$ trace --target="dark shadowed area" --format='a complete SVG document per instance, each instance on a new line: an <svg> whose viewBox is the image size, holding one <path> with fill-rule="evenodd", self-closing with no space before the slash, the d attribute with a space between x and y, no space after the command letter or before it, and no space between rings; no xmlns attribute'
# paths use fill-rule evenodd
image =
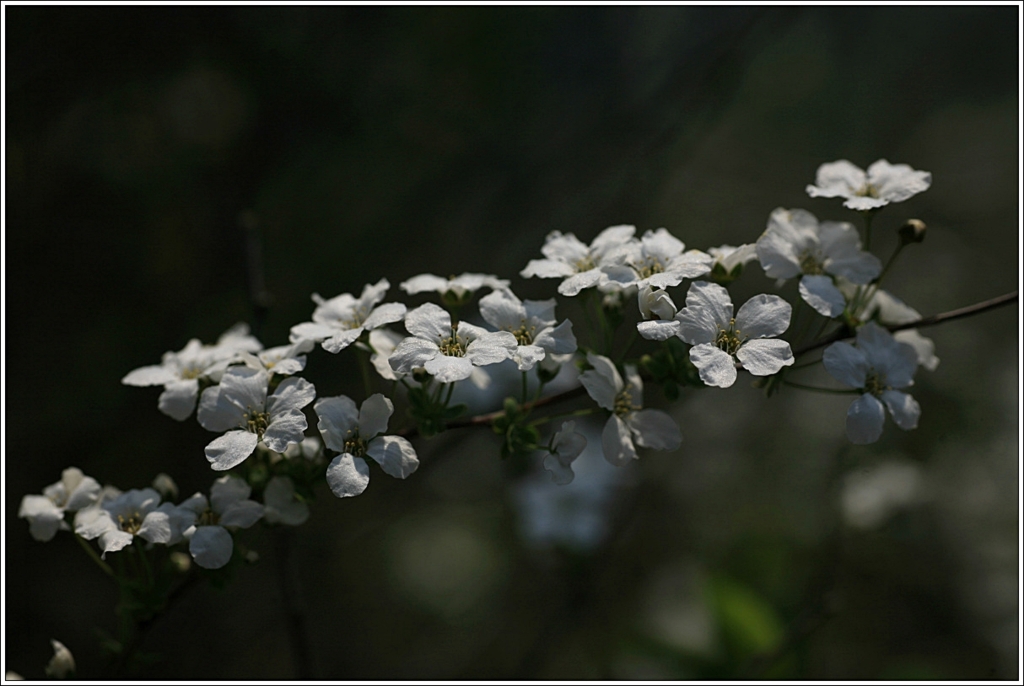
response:
<svg viewBox="0 0 1024 686"><path fill-rule="evenodd" d="M1019 287L1019 7L62 7L6 6L6 97L4 447L5 669L41 679L55 637L73 650L81 679L110 676L97 631L114 633L117 590L66 532L40 544L17 516L20 498L58 480L68 465L124 490L147 487L159 471L173 476L183 496L208 489L214 477L202 450L215 435L157 411L158 389L123 387L121 377L196 338L211 343L235 322L247 322L266 347L285 344L291 325L310 319L313 292L330 297L388 278L391 299L416 304L397 284L417 274L496 273L523 298L552 298L556 282L518 276L554 230L589 240L607 226L665 227L692 248L755 242L775 207L805 208L822 219L861 222L836 199L812 199L804 192L820 164L844 158L864 168L880 157L933 173L932 188L877 215L872 246L884 260L897 244L895 229L912 216L928 223L927 240L904 250L885 286L924 315L955 309ZM498 437L485 428L414 439L422 467L404 482L375 471L365 494L342 501L322 486L303 527L253 527L239 538L260 557L223 590L197 583L152 626L140 648L154 659L135 676L152 679L1016 679L1019 674L1019 308L1015 305L928 329L941 364L917 374L913 393L923 409L918 430L902 432L889 420L877 444L850 446L843 428L850 397L787 390L767 400L744 373L732 389L687 389L675 404L652 386L646 402L670 411L684 435L676 452L642 451L640 460L617 470L603 461L596 433L571 485L556 488L537 458L525 476L500 461ZM353 356L316 349L304 373L323 395L366 397ZM795 282L779 287L754 264L732 288L734 303L765 291L796 299ZM575 304L559 296L559 317L576 315Z"/></svg>

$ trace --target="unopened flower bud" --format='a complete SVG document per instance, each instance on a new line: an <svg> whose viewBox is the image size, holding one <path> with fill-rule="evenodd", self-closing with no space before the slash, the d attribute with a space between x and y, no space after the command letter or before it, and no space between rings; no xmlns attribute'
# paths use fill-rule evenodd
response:
<svg viewBox="0 0 1024 686"><path fill-rule="evenodd" d="M922 221L918 219L909 219L899 228L898 232L902 245L908 245L911 243L918 243L923 242L926 232L926 224Z"/></svg>
<svg viewBox="0 0 1024 686"><path fill-rule="evenodd" d="M151 486L160 493L165 500L172 500L177 499L179 491L177 486L173 479L165 473L159 473L154 479Z"/></svg>
<svg viewBox="0 0 1024 686"><path fill-rule="evenodd" d="M48 677L59 679L64 679L74 675L75 669L75 664L74 659L71 653L63 644L56 640L50 640L54 651L54 655L45 668L45 672Z"/></svg>

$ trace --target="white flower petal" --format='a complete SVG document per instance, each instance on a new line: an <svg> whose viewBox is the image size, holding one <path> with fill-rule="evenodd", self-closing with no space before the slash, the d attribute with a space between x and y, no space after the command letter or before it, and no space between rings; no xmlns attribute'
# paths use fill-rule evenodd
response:
<svg viewBox="0 0 1024 686"><path fill-rule="evenodd" d="M917 360L919 365L930 371L934 371L937 367L939 363L939 359L934 353L935 348L934 343L931 339L923 336L915 329L910 329L897 332L893 335L897 341L910 345L915 351L917 355Z"/></svg>
<svg viewBox="0 0 1024 686"><path fill-rule="evenodd" d="M916 429L921 412L920 404L909 394L894 390L886 390L881 393L881 399L885 404L897 425L903 430Z"/></svg>
<svg viewBox="0 0 1024 686"><path fill-rule="evenodd" d="M362 328L365 330L370 330L403 320L406 314L407 309L405 305L400 303L387 303L379 306L372 310L363 323Z"/></svg>
<svg viewBox="0 0 1024 686"><path fill-rule="evenodd" d="M521 270L520 275L525 278L537 277L542 278L561 278L570 276L576 272L570 264L562 261L550 259L531 259L523 270Z"/></svg>
<svg viewBox="0 0 1024 686"><path fill-rule="evenodd" d="M326 476L329 485L334 495L340 498L359 495L366 489L369 479L369 468L364 459L344 453L333 459L327 469Z"/></svg>
<svg viewBox="0 0 1024 686"><path fill-rule="evenodd" d="M220 514L219 525L226 527L249 528L263 517L265 510L264 505L252 500L242 500L233 503L229 506Z"/></svg>
<svg viewBox="0 0 1024 686"><path fill-rule="evenodd" d="M577 341L572 329L572 321L565 320L553 328L544 328L534 339L534 345L539 346L549 353L560 355L574 353L577 349Z"/></svg>
<svg viewBox="0 0 1024 686"><path fill-rule="evenodd" d="M815 185L807 185L806 192L812 197L851 197L867 183L867 177L863 170L844 159L829 163L822 164L817 171Z"/></svg>
<svg viewBox="0 0 1024 686"><path fill-rule="evenodd" d="M19 509L18 518L28 518L29 522L30 533L35 540L46 542L52 539L64 523L64 512L55 506L49 498L39 495L28 495L23 497Z"/></svg>
<svg viewBox="0 0 1024 686"><path fill-rule="evenodd" d="M394 372L405 374L411 373L414 369L423 367L431 360L441 354L438 344L419 338L413 337L407 337L400 342L388 358L388 363Z"/></svg>
<svg viewBox="0 0 1024 686"><path fill-rule="evenodd" d="M448 280L441 277L429 274L421 274L410 279L400 284L400 288L410 295L413 295L424 292L442 292L447 288Z"/></svg>
<svg viewBox="0 0 1024 686"><path fill-rule="evenodd" d="M557 290L559 294L569 297L573 297L579 294L582 290L596 286L606 277L600 269L596 268L580 273L571 275L560 283Z"/></svg>
<svg viewBox="0 0 1024 686"><path fill-rule="evenodd" d="M213 469L219 471L226 471L240 464L251 455L258 442L256 435L243 430L234 430L226 433L210 442L205 449L205 454Z"/></svg>
<svg viewBox="0 0 1024 686"><path fill-rule="evenodd" d="M857 345L864 353L872 367L884 377L884 383L894 388L902 388L912 385L917 366L917 353L910 345L896 341L888 331L872 322L868 322L857 331Z"/></svg>
<svg viewBox="0 0 1024 686"><path fill-rule="evenodd" d="M681 443L681 435L678 425L667 413L652 409L645 409L630 414L624 420L635 435L636 443L641 446L661 450L677 450Z"/></svg>
<svg viewBox="0 0 1024 686"><path fill-rule="evenodd" d="M172 530L170 517L166 511L154 511L147 514L144 518L138 530L135 534L144 539L152 543L167 543L171 540L172 534Z"/></svg>
<svg viewBox="0 0 1024 686"><path fill-rule="evenodd" d="M343 395L334 397L324 397L317 400L314 409L319 419L317 427L320 432L326 446L331 449L340 452L345 452L345 440L350 431L358 428L359 412L355 403L351 398Z"/></svg>
<svg viewBox="0 0 1024 686"><path fill-rule="evenodd" d="M158 407L160 411L178 421L182 421L188 418L195 408L198 395L198 381L193 379L171 381L166 384L165 389L161 394L158 401Z"/></svg>
<svg viewBox="0 0 1024 686"><path fill-rule="evenodd" d="M262 439L267 448L275 452L283 453L289 445L301 443L308 425L304 412L290 409L284 412L271 416L271 420L264 433Z"/></svg>
<svg viewBox="0 0 1024 686"><path fill-rule="evenodd" d="M603 453L607 461L615 466L621 467L638 458L629 427L619 416L612 415L608 420L602 432L602 443Z"/></svg>
<svg viewBox="0 0 1024 686"><path fill-rule="evenodd" d="M880 208L888 204L888 200L879 198L875 198L867 196L857 196L851 197L844 201L843 205L848 208L859 211L863 211Z"/></svg>
<svg viewBox="0 0 1024 686"><path fill-rule="evenodd" d="M736 357L747 371L756 376L767 376L777 373L782 367L791 365L795 362L789 342L777 339L756 339L745 342L736 353Z"/></svg>
<svg viewBox="0 0 1024 686"><path fill-rule="evenodd" d="M859 389L865 387L867 375L871 368L866 357L862 351L845 342L836 342L826 348L822 359L825 369L831 376L845 385Z"/></svg>
<svg viewBox="0 0 1024 686"><path fill-rule="evenodd" d="M384 472L393 477L403 479L415 472L419 465L418 457L411 443L405 438L398 436L381 436L370 441L367 447L367 455L376 461L382 468Z"/></svg>
<svg viewBox="0 0 1024 686"><path fill-rule="evenodd" d="M711 343L704 343L691 348L689 354L690 359L699 371L700 377L705 384L723 388L730 387L736 381L737 373L732 356L726 353Z"/></svg>
<svg viewBox="0 0 1024 686"><path fill-rule="evenodd" d="M486 322L495 328L501 330L513 330L518 328L526 322L527 316L523 303L511 293L506 291L494 291L480 299L479 306L481 315Z"/></svg>
<svg viewBox="0 0 1024 686"><path fill-rule="evenodd" d="M292 377L284 380L280 383L274 393L269 396L266 407L267 411L272 415L285 412L291 410L300 411L315 399L316 393L314 385L305 379L297 377Z"/></svg>
<svg viewBox="0 0 1024 686"><path fill-rule="evenodd" d="M518 346L515 336L511 333L506 331L486 332L470 342L466 349L465 356L473 365L482 366L498 363L511 358Z"/></svg>
<svg viewBox="0 0 1024 686"><path fill-rule="evenodd" d="M161 365L152 365L139 368L134 370L125 376L121 381L122 384L133 386L142 387L156 385L163 385L176 380L178 378L173 369L169 367Z"/></svg>
<svg viewBox="0 0 1024 686"><path fill-rule="evenodd" d="M227 530L220 526L203 526L197 528L190 540L189 549L192 556L198 565L206 569L218 569L226 565L230 560L234 549L233 538Z"/></svg>
<svg viewBox="0 0 1024 686"><path fill-rule="evenodd" d="M291 341L309 340L318 342L335 335L339 331L338 327L323 323L313 322L304 322L291 327L289 337Z"/></svg>
<svg viewBox="0 0 1024 686"><path fill-rule="evenodd" d="M335 354L346 348L356 341L362 334L364 330L362 326L354 328L341 330L335 329L333 335L325 339L320 344L325 351Z"/></svg>
<svg viewBox="0 0 1024 686"><path fill-rule="evenodd" d="M852 443L860 445L874 443L880 437L883 428L885 411L881 402L872 395L865 393L852 403L847 414L846 426L848 438Z"/></svg>
<svg viewBox="0 0 1024 686"><path fill-rule="evenodd" d="M285 476L276 476L271 478L264 490L264 518L268 523L295 526L301 525L308 520L310 513L309 507L306 503L296 500L295 495L294 485L291 479Z"/></svg>
<svg viewBox="0 0 1024 686"><path fill-rule="evenodd" d="M378 392L370 396L363 402L359 414L358 424L360 436L363 440L368 440L386 431L389 418L393 414L394 408L391 400Z"/></svg>
<svg viewBox="0 0 1024 686"><path fill-rule="evenodd" d="M466 357L453 357L440 354L423 364L424 369L440 383L452 383L469 377L473 370L473 363Z"/></svg>
<svg viewBox="0 0 1024 686"><path fill-rule="evenodd" d="M735 318L735 326L742 336L749 338L762 338L778 336L785 332L789 325L792 311L791 305L779 296L764 294L760 294L748 300L738 311Z"/></svg>
<svg viewBox="0 0 1024 686"><path fill-rule="evenodd" d="M211 487L210 502L213 510L219 514L224 512L232 505L248 498L251 494L251 488L245 480L237 476L231 475L226 475L217 479Z"/></svg>
<svg viewBox="0 0 1024 686"><path fill-rule="evenodd" d="M931 184L931 172L913 170L909 165L903 164L892 165L883 158L872 164L868 169L867 174L868 180L876 189L879 196L890 202L900 202L928 189Z"/></svg>
<svg viewBox="0 0 1024 686"><path fill-rule="evenodd" d="M843 313L846 303L844 296L834 284L831 277L823 275L806 275L801 278L798 290L802 298L818 313L831 318L837 317Z"/></svg>
<svg viewBox="0 0 1024 686"><path fill-rule="evenodd" d="M766 230L756 242L755 249L758 258L768 277L778 279L789 279L802 273L800 255L809 249L817 247L817 219L810 213L802 209L787 210L783 208L778 208L771 213Z"/></svg>
<svg viewBox="0 0 1024 686"><path fill-rule="evenodd" d="M440 341L449 338L452 333L452 322L448 312L434 303L426 303L406 313L405 327L412 335L435 344Z"/></svg>
<svg viewBox="0 0 1024 686"><path fill-rule="evenodd" d="M544 359L546 352L543 348L537 345L527 345L523 346L519 346L513 354L512 358L516 363L519 371L530 371L539 362Z"/></svg>
<svg viewBox="0 0 1024 686"><path fill-rule="evenodd" d="M638 321L637 327L639 334L644 338L650 340L663 341L681 334L681 325L679 321L671 320Z"/></svg>
<svg viewBox="0 0 1024 686"><path fill-rule="evenodd" d="M616 395L624 388L624 383L620 374L609 358L592 353L588 353L587 357L588 363L595 369L585 371L580 375L579 380L593 400L606 410L613 410Z"/></svg>
<svg viewBox="0 0 1024 686"><path fill-rule="evenodd" d="M685 311L695 307L706 311L713 323L727 329L733 316L733 305L728 292L725 288L718 284L702 281L696 281L690 284L687 294ZM683 329L687 328L685 323ZM717 335L717 326L715 331Z"/></svg>

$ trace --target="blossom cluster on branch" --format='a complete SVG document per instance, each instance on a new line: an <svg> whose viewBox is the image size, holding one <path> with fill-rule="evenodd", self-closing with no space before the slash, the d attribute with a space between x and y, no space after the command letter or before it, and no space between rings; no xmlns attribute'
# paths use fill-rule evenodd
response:
<svg viewBox="0 0 1024 686"><path fill-rule="evenodd" d="M367 488L374 468L401 480L415 474L420 462L411 438L427 438L452 427L488 425L499 437L502 458L539 461L558 485L573 481L572 463L587 445L574 417L602 412L607 418L600 440L605 459L618 467L639 458L641 448L671 451L681 447L682 431L668 412L644 406L645 381L673 401L683 388L730 387L746 371L771 395L783 386L856 395L845 418L848 440L860 444L879 440L887 411L900 429L916 428L921 409L908 392L918 365L934 371L938 363L932 342L912 329L890 334L886 327L916 321L920 315L880 287L901 249L924 238L924 224L914 219L901 226L897 250L885 263L869 251L872 220L879 210L929 188L931 174L880 160L864 171L843 160L820 166L811 197L839 197L863 219L863 231L846 221L820 221L806 209L775 209L762 233L752 244L693 249L663 227L638 235L634 225L611 226L586 243L570 233L554 231L520 273L523 278L558 279L557 295L578 300L587 325L556 316L557 299L520 300L506 279L472 272L449 278L424 273L399 284L407 297L425 295L432 300L415 306L387 301L391 285L385 277L354 295L314 296L311 320L291 326L288 343L267 349L240 323L209 345L192 338L181 351L165 353L160 364L134 369L121 380L128 386L162 386L157 409L180 422L194 414L202 427L218 435L205 448L205 458L219 475L208 490L178 502L175 482L162 473L150 487L122 492L70 468L40 495L24 496L19 513L35 539L47 542L63 529L98 546L99 555L87 548L107 573L141 587L161 577L154 564L186 569L189 556L200 568L216 570L247 554L235 535L259 522L295 526L306 521L316 485L323 480L337 498L357 496ZM352 350L363 369L363 400L346 396L318 397L315 385L301 376L316 346L333 355ZM455 385L467 382L482 389L494 382L489 367L508 364L522 376L522 393L508 396L500 410L475 417L452 399ZM758 294L735 308L728 288L753 262L779 285L798 278L796 307L777 294ZM582 393L543 394L546 386L559 376L585 391L591 402L566 414L546 414L558 401L580 397ZM817 388L793 381L794 374L818 364L845 388ZM796 366L799 357L821 348L815 343L839 332L846 338L824 348L822 357ZM107 555L134 549L134 562L108 566ZM638 356L631 353L637 342L654 348ZM802 319L803 330L794 336L791 325ZM805 338L816 322L818 334Z"/></svg>

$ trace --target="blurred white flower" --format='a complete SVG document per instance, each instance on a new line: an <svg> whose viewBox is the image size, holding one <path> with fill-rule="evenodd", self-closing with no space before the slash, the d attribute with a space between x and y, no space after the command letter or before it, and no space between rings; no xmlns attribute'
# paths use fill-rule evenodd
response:
<svg viewBox="0 0 1024 686"><path fill-rule="evenodd" d="M320 342L324 350L335 354L355 342L364 332L401 320L406 313L406 305L399 303L389 303L378 305L390 287L388 279L381 279L377 284L365 286L360 297L356 298L347 292L327 300L315 293L311 297L317 305L312 316L313 321L297 324L291 328L290 340L294 343L304 340Z"/></svg>
<svg viewBox="0 0 1024 686"><path fill-rule="evenodd" d="M914 503L921 495L923 480L921 468L915 463L904 461L888 461L869 471L857 471L849 473L844 477L841 495L843 517L847 524L855 528L870 529L880 525L896 511Z"/></svg>
<svg viewBox="0 0 1024 686"><path fill-rule="evenodd" d="M638 458L634 441L641 446L662 450L676 450L682 441L677 424L665 412L651 409L642 409L643 397L642 382L635 367L627 364L625 384L613 362L606 357L588 352L587 359L593 368L581 374L579 379L591 397L602 407L612 412L602 434L602 444L605 457L612 465L621 466Z"/></svg>
<svg viewBox="0 0 1024 686"><path fill-rule="evenodd" d="M220 384L207 389L203 392L197 416L200 424L209 431L228 432L208 444L204 452L214 470L225 471L238 465L250 455L260 440L272 451L283 453L288 445L302 441L307 424L302 409L316 398L314 385L302 378L290 377L283 380L268 397L269 374L263 370L256 370L246 367L233 367L224 374Z"/></svg>
<svg viewBox="0 0 1024 686"><path fill-rule="evenodd" d="M28 495L23 497L19 508L18 517L28 519L31 534L34 539L45 542L51 540L58 530L66 530L70 528L65 521L65 513L78 511L97 502L101 489L98 483L91 477L86 476L77 468L71 467L63 470L61 480L44 488L43 495Z"/></svg>
<svg viewBox="0 0 1024 686"><path fill-rule="evenodd" d="M54 651L54 654L48 663L45 669L46 676L53 679L66 679L72 677L76 670L75 662L72 654L69 649L60 642L56 640L51 639L51 644Z"/></svg>
<svg viewBox="0 0 1024 686"><path fill-rule="evenodd" d="M720 270L725 275L732 275L737 268L757 259L755 244L744 244L740 246L723 245L709 249L708 252L714 260L712 267L712 272Z"/></svg>
<svg viewBox="0 0 1024 686"><path fill-rule="evenodd" d="M626 242L608 254L608 260L611 264L606 265L603 270L610 280L619 284L623 287L634 286L641 289L645 286L662 289L680 284L684 278L694 278L705 275L710 271L713 261L710 255L698 250L685 251L685 244L673 236L664 227L653 231L646 231L640 239Z"/></svg>
<svg viewBox="0 0 1024 686"><path fill-rule="evenodd" d="M518 343L514 335L506 331L488 332L483 328L463 322L454 325L448 312L433 303L427 303L407 313L404 325L413 336L402 339L388 360L394 372L410 373L417 368L423 368L439 382L448 383L467 378L472 374L473 367L494 364L509 359L518 348Z"/></svg>
<svg viewBox="0 0 1024 686"><path fill-rule="evenodd" d="M575 477L571 466L587 445L586 439L582 434L575 432L575 421L568 421L563 423L561 428L553 437L551 442L550 453L543 458L543 467L551 472L554 483L564 485L571 483Z"/></svg>
<svg viewBox="0 0 1024 686"><path fill-rule="evenodd" d="M651 340L664 341L679 333L679 323L676 319L677 309L671 298L666 291L653 289L649 284L638 289L638 305L644 321L638 322L637 327L638 331L642 337Z"/></svg>
<svg viewBox="0 0 1024 686"><path fill-rule="evenodd" d="M868 319L875 317L882 325L898 325L918 321L921 317L920 313L886 291L880 289L875 291L865 308L861 318ZM898 341L911 345L916 351L918 358L918 363L927 370L934 371L939 363L939 358L935 354L934 342L930 339L921 335L917 329L906 329L894 333L893 337Z"/></svg>
<svg viewBox="0 0 1024 686"><path fill-rule="evenodd" d="M806 192L812 197L845 197L844 206L856 210L869 210L879 208L892 202L900 202L928 189L931 183L931 172L918 171L905 164L890 164L886 159L880 159L871 165L866 172L845 159L823 164L817 170L815 185L807 185Z"/></svg>
<svg viewBox="0 0 1024 686"><path fill-rule="evenodd" d="M234 541L228 529L249 528L263 517L265 510L264 506L250 499L251 487L241 478L231 475L226 475L217 479L212 486L209 500L201 493L195 494L178 507L193 514L195 523L184 532L184 537L188 539L190 553L198 565L207 569L219 569L230 561L234 547Z"/></svg>
<svg viewBox="0 0 1024 686"><path fill-rule="evenodd" d="M176 499L179 492L177 484L170 476L165 473L161 472L154 479L152 483L152 488L159 492L163 498L170 500Z"/></svg>
<svg viewBox="0 0 1024 686"><path fill-rule="evenodd" d="M921 409L913 396L898 390L912 385L917 366L917 354L910 345L896 341L888 331L870 321L857 331L856 347L845 342L837 342L825 349L823 356L824 367L834 378L844 384L864 392L849 408L846 423L848 439L855 444L866 444L876 442L882 433L886 408L900 428L906 430L916 428Z"/></svg>
<svg viewBox="0 0 1024 686"><path fill-rule="evenodd" d="M267 349L255 354L242 352L241 359L248 367L258 370L262 369L272 374L287 376L299 373L305 368L306 360L305 354L311 351L316 343L312 340L304 339L290 344Z"/></svg>
<svg viewBox="0 0 1024 686"><path fill-rule="evenodd" d="M456 302L462 302L482 287L488 287L494 290L508 288L509 280L499 279L495 276L476 273L464 273L457 277L446 278L430 274L423 274L410 278L399 285L409 296L425 292L435 292Z"/></svg>
<svg viewBox="0 0 1024 686"><path fill-rule="evenodd" d="M310 512L308 505L296 498L293 480L286 476L274 476L268 483L264 491L264 520L273 524L278 523L291 526L297 526L302 524L308 519Z"/></svg>
<svg viewBox="0 0 1024 686"><path fill-rule="evenodd" d="M772 337L781 335L789 326L792 309L788 302L777 296L762 294L749 299L733 317L733 305L727 290L719 285L701 281L691 283L686 300L687 305L678 313L679 337L693 346L688 354L705 384L724 388L732 385L737 377L734 358L753 375L765 376L777 373L782 367L792 365L794 358L789 343Z"/></svg>
<svg viewBox="0 0 1024 686"><path fill-rule="evenodd" d="M104 502L79 510L75 517L75 533L86 540L97 539L103 558L109 552L119 551L133 542L135 535L151 543L172 544L180 540L186 524L174 505L170 503L160 503L160 494L152 488L130 490Z"/></svg>
<svg viewBox="0 0 1024 686"><path fill-rule="evenodd" d="M771 213L766 230L758 240L755 248L759 261L769 277L783 280L802 275L799 287L800 296L819 313L829 317L838 317L844 310L847 302L833 281L833 276L841 276L856 284L868 284L881 273L882 265L876 256L862 250L859 236L853 225L845 222L824 222L820 224L812 213L800 209L788 210L778 208Z"/></svg>
<svg viewBox="0 0 1024 686"><path fill-rule="evenodd" d="M629 241L635 233L635 226L621 225L604 229L588 246L572 235L554 231L549 234L541 251L545 259L531 260L520 273L521 277L558 278L563 279L558 288L559 293L566 296L575 296L584 289L598 286L609 281L601 267L612 264L608 261L609 254Z"/></svg>
<svg viewBox="0 0 1024 686"><path fill-rule="evenodd" d="M217 382L230 364L241 361L241 354L262 351L262 344L249 334L249 328L244 324L237 324L222 335L216 345L204 345L197 339L191 339L181 351L164 353L161 364L142 367L134 370L122 379L123 384L133 386L146 386L161 385L165 388L158 401L160 411L179 421L185 420L195 408L198 395L200 379L208 379Z"/></svg>
<svg viewBox="0 0 1024 686"><path fill-rule="evenodd" d="M554 312L555 300L535 301L522 301L508 289L495 291L482 298L479 304L481 315L486 322L500 331L511 332L518 345L512 356L520 371L528 371L548 355L567 355L576 351L577 343L572 331L572 321L565 320L556 326Z"/></svg>
<svg viewBox="0 0 1024 686"><path fill-rule="evenodd" d="M355 401L345 395L318 399L314 407L319 419L318 428L327 447L340 453L327 468L327 481L333 493L338 497L348 497L358 495L364 491L369 482L369 468L364 458L368 456L377 462L386 473L396 478L404 479L418 469L419 461L412 445L405 437L383 435L394 408L390 400L379 393L368 397L357 411Z"/></svg>

